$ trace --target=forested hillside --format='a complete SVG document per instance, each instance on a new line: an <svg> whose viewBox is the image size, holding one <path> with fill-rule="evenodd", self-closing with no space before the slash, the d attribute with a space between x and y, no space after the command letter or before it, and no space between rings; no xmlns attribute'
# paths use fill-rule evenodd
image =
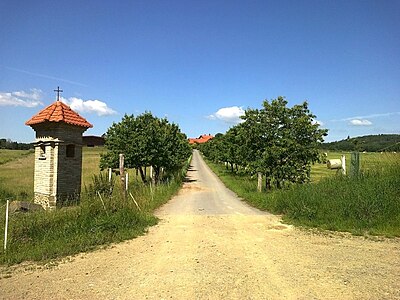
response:
<svg viewBox="0 0 400 300"><path fill-rule="evenodd" d="M360 151L375 152L379 151L400 151L400 134L381 134L379 135L370 135L359 137L352 138L348 137L348 138L344 140L327 143L323 143L321 147L326 150L341 151L353 151L357 150Z"/></svg>

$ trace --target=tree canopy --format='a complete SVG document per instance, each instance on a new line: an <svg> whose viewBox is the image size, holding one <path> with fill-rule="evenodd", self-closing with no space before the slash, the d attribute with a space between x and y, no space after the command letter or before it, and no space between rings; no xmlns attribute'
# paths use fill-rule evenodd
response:
<svg viewBox="0 0 400 300"><path fill-rule="evenodd" d="M10 140L12 139L7 139L4 138L0 139L0 149L4 149L19 150L25 150L32 149L34 148L33 144L29 143L20 143Z"/></svg>
<svg viewBox="0 0 400 300"><path fill-rule="evenodd" d="M233 165L239 166L247 172L254 174L260 172L266 176L267 186L272 182L279 188L284 182L302 183L308 181L310 176L311 164L319 159L318 147L323 142L323 138L327 133L327 129L320 129L315 116L310 112L307 102L291 107L287 106L288 102L283 96L271 101L265 100L261 109L247 109L243 118L243 122L229 129L224 135L214 139L201 147L204 154L214 160L226 162L230 165L233 172Z"/></svg>
<svg viewBox="0 0 400 300"><path fill-rule="evenodd" d="M100 166L103 168L109 167L116 168L118 165L120 152L125 155L125 166L128 168L135 168L139 170L143 181L147 181L144 174L144 168L152 166L154 170L154 176L157 183L161 179L162 169L168 175L180 169L191 154L191 149L189 145L185 134L182 133L177 125L169 122L166 118L161 119L154 116L149 112L145 113L136 117L133 115L125 115L119 123L113 123L106 133L106 142L107 152L101 158Z"/></svg>

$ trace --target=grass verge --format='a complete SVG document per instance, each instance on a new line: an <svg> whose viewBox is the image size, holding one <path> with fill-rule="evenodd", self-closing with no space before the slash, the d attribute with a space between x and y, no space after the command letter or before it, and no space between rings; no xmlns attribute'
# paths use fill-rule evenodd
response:
<svg viewBox="0 0 400 300"><path fill-rule="evenodd" d="M81 196L80 206L66 207L52 211L46 211L27 214L17 213L10 216L9 225L8 244L6 253L1 246L0 255L0 264L11 265L26 261L39 261L44 262L61 257L95 249L101 246L134 238L146 232L148 227L156 224L159 220L152 214L155 209L169 200L180 188L183 176L186 172L189 162L184 168L173 180L151 187L136 181L132 182L127 198L123 196L120 186L115 178L112 185L108 184L108 177L105 172L100 175L93 176L93 182L87 185ZM0 231L3 237L5 222L5 207L4 202L0 208Z"/></svg>
<svg viewBox="0 0 400 300"><path fill-rule="evenodd" d="M260 209L284 215L284 220L288 222L299 226L314 227L326 230L345 231L355 234L366 234L390 236L400 236L400 162L392 161L374 169L363 172L359 177L354 178L346 176L333 176L322 179L315 183L300 185L294 185L286 189L260 193L256 191L256 178L251 178L247 175L237 175L226 170L223 166L207 161L209 165L227 186L252 205Z"/></svg>

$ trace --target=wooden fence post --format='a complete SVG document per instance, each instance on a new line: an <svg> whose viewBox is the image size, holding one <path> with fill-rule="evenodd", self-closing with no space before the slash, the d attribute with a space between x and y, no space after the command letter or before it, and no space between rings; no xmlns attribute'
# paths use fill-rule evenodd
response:
<svg viewBox="0 0 400 300"><path fill-rule="evenodd" d="M119 167L121 183L123 194L124 199L126 197L125 186L125 181L124 158L124 154L119 154Z"/></svg>
<svg viewBox="0 0 400 300"><path fill-rule="evenodd" d="M155 177L154 170L153 166L150 166L150 179L154 187L156 183L155 181Z"/></svg>
<svg viewBox="0 0 400 300"><path fill-rule="evenodd" d="M257 173L258 177L257 186L257 191L260 192L262 191L262 173L260 172Z"/></svg>
<svg viewBox="0 0 400 300"><path fill-rule="evenodd" d="M345 175L346 175L346 160L345 155L342 155L342 160L341 158L342 166L342 174Z"/></svg>
<svg viewBox="0 0 400 300"><path fill-rule="evenodd" d="M152 184L153 182L153 166L150 166L150 180Z"/></svg>
<svg viewBox="0 0 400 300"><path fill-rule="evenodd" d="M359 176L360 168L360 153L358 152L353 152L351 153L350 170L350 175L353 177L357 177Z"/></svg>

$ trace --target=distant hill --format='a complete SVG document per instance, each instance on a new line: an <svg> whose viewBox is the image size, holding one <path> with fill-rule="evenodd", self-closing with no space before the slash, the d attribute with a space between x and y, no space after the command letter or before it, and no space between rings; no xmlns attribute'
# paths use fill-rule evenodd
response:
<svg viewBox="0 0 400 300"><path fill-rule="evenodd" d="M341 151L364 151L371 152L390 151L390 152L394 151L399 152L400 150L400 134L381 134L379 135L370 135L352 138L348 137L348 138L344 140L326 143L322 144L321 148L326 150Z"/></svg>

